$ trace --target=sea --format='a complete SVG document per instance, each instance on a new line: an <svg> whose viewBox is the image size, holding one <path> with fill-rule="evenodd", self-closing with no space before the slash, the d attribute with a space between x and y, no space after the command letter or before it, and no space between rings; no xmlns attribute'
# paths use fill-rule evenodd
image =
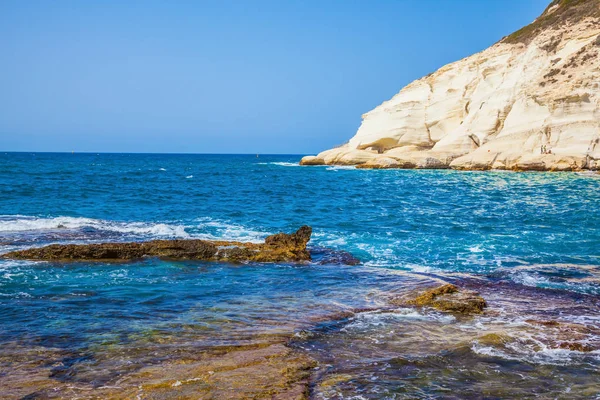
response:
<svg viewBox="0 0 600 400"><path fill-rule="evenodd" d="M181 354L256 342L271 335L288 337L287 346L315 360L307 396L312 399L498 398L600 398L600 175L572 173L464 172L448 170L363 170L342 166L299 166L300 155L251 155L0 153L0 253L57 243L91 243L194 238L260 242L269 234L294 231L304 224L312 227L312 262L267 264L161 260L150 258L124 263L51 263L0 259L0 398L101 398L99 389L117 388L122 379L147 367L176 362ZM484 314L472 316L455 315L424 308L392 305L391 299L447 282L481 293L489 305ZM347 251L360 260L359 265L344 265L335 255Z"/></svg>

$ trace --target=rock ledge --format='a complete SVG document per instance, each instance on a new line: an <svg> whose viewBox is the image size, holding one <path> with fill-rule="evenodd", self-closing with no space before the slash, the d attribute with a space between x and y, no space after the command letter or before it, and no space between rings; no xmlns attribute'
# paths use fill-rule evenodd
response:
<svg viewBox="0 0 600 400"><path fill-rule="evenodd" d="M257 262L291 262L310 261L311 257L306 247L312 233L312 228L308 226L302 226L297 232L290 234L280 233L268 236L262 244L227 241L185 240L156 240L145 242L84 244L56 244L43 247L11 252L0 256L1 258L47 261L126 261L138 259L145 257L157 257L167 259L198 260L234 262L252 261Z"/></svg>

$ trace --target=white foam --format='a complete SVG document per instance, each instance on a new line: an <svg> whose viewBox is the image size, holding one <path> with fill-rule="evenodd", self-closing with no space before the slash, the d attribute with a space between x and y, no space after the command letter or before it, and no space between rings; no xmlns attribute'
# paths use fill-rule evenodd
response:
<svg viewBox="0 0 600 400"><path fill-rule="evenodd" d="M600 293L600 281L597 276L581 278L575 277L571 278L563 276L561 280L552 280L534 271L528 272L524 270L518 270L509 274L511 280L516 283L526 286L544 288L548 288L564 290L576 292L593 293Z"/></svg>
<svg viewBox="0 0 600 400"><path fill-rule="evenodd" d="M258 164L267 165L274 165L286 167L297 167L301 165L299 163L283 162L270 162L268 163L260 163Z"/></svg>
<svg viewBox="0 0 600 400"><path fill-rule="evenodd" d="M17 298L30 298L33 296L28 293L24 292L20 292L16 293L0 293L0 297Z"/></svg>
<svg viewBox="0 0 600 400"><path fill-rule="evenodd" d="M511 275L511 279L516 283L532 287L536 287L543 284L545 285L552 284L547 278L524 273L517 273Z"/></svg>
<svg viewBox="0 0 600 400"><path fill-rule="evenodd" d="M586 352L558 347L557 343L562 342L562 339L555 337L556 332L549 330L537 330L533 332L520 329L507 334L512 339L500 347L481 344L478 340L475 340L471 348L477 354L503 358L509 360L524 361L537 364L566 365L576 362L580 362L583 357L592 357L600 361L600 350L595 350ZM579 338L578 342L582 344L588 344L596 341L596 337L592 335L585 338ZM518 323L511 326L523 325ZM526 323L524 325L530 325Z"/></svg>
<svg viewBox="0 0 600 400"><path fill-rule="evenodd" d="M337 238L328 240L325 240L321 242L322 245L330 247L331 246L342 246L347 244L347 242L345 238L341 237Z"/></svg>
<svg viewBox="0 0 600 400"><path fill-rule="evenodd" d="M585 353L579 351L557 348L550 348L539 342L535 343L540 347L537 351L529 348L518 343L511 343L506 345L508 350L512 350L511 353L491 346L485 346L481 345L476 341L471 348L474 353L487 356L503 358L507 360L524 361L536 364L557 365L567 365L577 361L582 355L595 358L600 359L600 351L585 352Z"/></svg>
<svg viewBox="0 0 600 400"><path fill-rule="evenodd" d="M47 232L74 231L85 229L92 229L110 234L127 234L135 236L153 237L191 238L210 240L226 240L261 243L271 232L267 232L249 228L242 225L226 221L215 220L207 217L196 219L193 223L177 224L142 222L122 222L79 217L54 217L46 218L17 215L9 216L0 216L0 235L20 234L24 232L32 234L43 234ZM5 252L15 250L15 246L1 246L0 251ZM70 238L77 238L69 235Z"/></svg>
<svg viewBox="0 0 600 400"><path fill-rule="evenodd" d="M451 315L443 314L431 311L423 313L411 308L400 308L390 312L383 312L377 311L361 313L352 318L352 322L345 326L342 330L346 331L355 329L362 330L370 328L376 328L384 326L393 321L403 320L422 321L434 321L446 324L451 323L455 321L455 317Z"/></svg>
<svg viewBox="0 0 600 400"><path fill-rule="evenodd" d="M424 266L416 264L406 264L405 267L414 272L419 273L441 273L448 272L441 269L429 266Z"/></svg>
<svg viewBox="0 0 600 400"><path fill-rule="evenodd" d="M190 175L186 176L186 179L190 179L194 177L193 175Z"/></svg>
<svg viewBox="0 0 600 400"><path fill-rule="evenodd" d="M63 217L45 218L22 216L0 216L0 232L4 233L21 232L50 231L65 229L70 230L89 228L105 231L121 233L127 233L143 235L177 237L186 238L190 236L185 230L184 226L180 225L170 225L163 223L121 222L75 217Z"/></svg>
<svg viewBox="0 0 600 400"><path fill-rule="evenodd" d="M580 172L576 172L576 175L589 177L600 178L600 174L594 171L582 171Z"/></svg>
<svg viewBox="0 0 600 400"><path fill-rule="evenodd" d="M470 251L473 253L480 253L484 251L479 245L477 245L470 247L469 250Z"/></svg>
<svg viewBox="0 0 600 400"><path fill-rule="evenodd" d="M6 259L0 259L0 271L9 270L16 267L35 265L43 263L45 262L40 261L18 260Z"/></svg>
<svg viewBox="0 0 600 400"><path fill-rule="evenodd" d="M263 232L248 228L242 225L208 218L200 218L197 225L189 226L189 228L198 229L202 232L192 234L194 238L209 240L226 240L260 243L269 233Z"/></svg>

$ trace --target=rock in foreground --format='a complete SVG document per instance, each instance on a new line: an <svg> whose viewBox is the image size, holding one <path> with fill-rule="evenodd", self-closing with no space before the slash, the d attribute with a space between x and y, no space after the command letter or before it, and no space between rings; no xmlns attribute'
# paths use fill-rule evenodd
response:
<svg viewBox="0 0 600 400"><path fill-rule="evenodd" d="M279 233L267 237L262 244L225 241L188 240L157 240L145 242L87 244L56 244L43 247L11 252L3 255L2 258L50 261L125 261L139 259L145 257L157 257L167 259L198 260L234 262L252 261L257 262L291 262L308 261L312 258L306 247L312 232L312 227L304 226L292 234Z"/></svg>
<svg viewBox="0 0 600 400"><path fill-rule="evenodd" d="M425 291L413 300L408 301L408 304L431 307L441 311L465 314L477 314L482 313L486 305L485 301L477 292L462 290L451 284L446 284L439 287Z"/></svg>
<svg viewBox="0 0 600 400"><path fill-rule="evenodd" d="M55 399L64 398L116 400L129 399L163 400L168 399L217 399L222 400L272 399L307 400L312 369L318 364L305 354L290 348L282 339L266 337L261 343L205 348L193 346L146 364L133 363L129 370L116 374L87 371L80 363L71 363L64 365L64 350L53 348L38 348L45 361L37 368L30 367L24 371L18 368L6 368L0 386L4 399ZM18 362L29 350L15 345L0 354L0 360L4 362ZM59 379L55 372L58 364L70 375ZM98 376L104 379L100 385L92 377ZM109 362L106 358L99 356L98 363ZM134 346L132 352L141 350ZM73 384L74 378L78 384Z"/></svg>

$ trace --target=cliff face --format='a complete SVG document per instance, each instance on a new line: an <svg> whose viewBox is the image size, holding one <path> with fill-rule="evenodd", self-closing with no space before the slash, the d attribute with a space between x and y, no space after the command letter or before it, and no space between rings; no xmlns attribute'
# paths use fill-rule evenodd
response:
<svg viewBox="0 0 600 400"><path fill-rule="evenodd" d="M302 164L339 164L360 165L364 168L433 168L551 170L600 169L600 0L555 0L535 22L507 37L484 51L443 67L437 71L408 85L392 98L364 115L360 128L346 145L303 159Z"/></svg>

